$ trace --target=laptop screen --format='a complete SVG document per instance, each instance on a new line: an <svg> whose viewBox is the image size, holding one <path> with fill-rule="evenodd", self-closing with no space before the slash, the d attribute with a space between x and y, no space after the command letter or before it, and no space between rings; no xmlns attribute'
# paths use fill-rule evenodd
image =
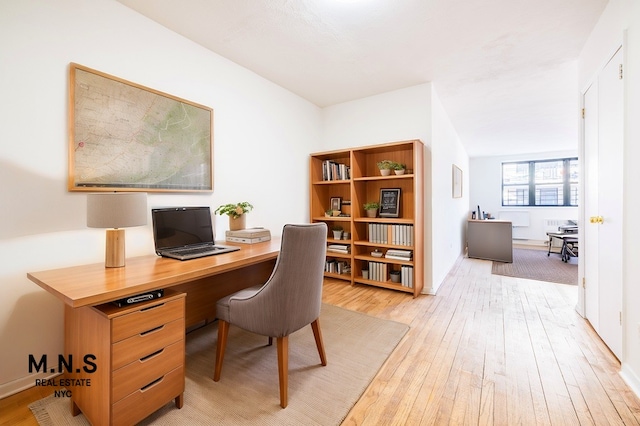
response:
<svg viewBox="0 0 640 426"><path fill-rule="evenodd" d="M152 209L153 231L156 251L164 249L203 243L214 243L214 239L210 208L208 207L176 207L172 208Z"/></svg>

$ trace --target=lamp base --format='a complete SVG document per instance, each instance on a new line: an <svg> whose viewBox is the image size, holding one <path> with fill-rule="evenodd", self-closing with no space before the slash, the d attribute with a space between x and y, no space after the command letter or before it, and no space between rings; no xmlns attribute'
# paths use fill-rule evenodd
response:
<svg viewBox="0 0 640 426"><path fill-rule="evenodd" d="M125 229L108 229L106 233L105 262L105 267L110 268L125 267Z"/></svg>

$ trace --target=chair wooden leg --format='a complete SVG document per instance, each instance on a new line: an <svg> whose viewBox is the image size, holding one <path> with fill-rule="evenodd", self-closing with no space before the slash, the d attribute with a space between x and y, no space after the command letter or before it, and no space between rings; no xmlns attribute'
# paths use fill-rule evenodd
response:
<svg viewBox="0 0 640 426"><path fill-rule="evenodd" d="M326 366L327 364L326 356L324 348L322 336L319 324L319 319L317 319L311 323L312 328L317 347L321 361L321 365Z"/></svg>
<svg viewBox="0 0 640 426"><path fill-rule="evenodd" d="M218 335L216 353L216 357L214 373L214 381L219 381L221 373L222 366L227 340L229 329L229 323L223 320L219 320L218 329Z"/></svg>
<svg viewBox="0 0 640 426"><path fill-rule="evenodd" d="M277 340L278 369L279 375L280 397L280 404L282 408L286 408L288 404L288 335L283 337L278 337Z"/></svg>

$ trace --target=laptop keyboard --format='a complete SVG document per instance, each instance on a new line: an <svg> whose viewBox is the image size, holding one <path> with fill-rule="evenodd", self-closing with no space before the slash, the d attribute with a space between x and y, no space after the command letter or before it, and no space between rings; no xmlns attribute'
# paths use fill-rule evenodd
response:
<svg viewBox="0 0 640 426"><path fill-rule="evenodd" d="M174 250L173 252L177 254L184 255L199 254L214 253L220 249L213 247L200 247L198 248L190 248L186 249Z"/></svg>

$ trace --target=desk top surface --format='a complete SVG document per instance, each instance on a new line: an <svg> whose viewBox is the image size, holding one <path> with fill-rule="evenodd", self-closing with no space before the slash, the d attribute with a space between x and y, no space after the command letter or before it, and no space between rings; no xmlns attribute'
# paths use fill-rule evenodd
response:
<svg viewBox="0 0 640 426"><path fill-rule="evenodd" d="M242 248L238 251L184 261L165 258L154 255L135 257L126 259L126 266L119 268L106 268L103 263L92 264L28 273L28 278L72 307L96 305L152 290L165 288L230 271L276 258L280 249L280 238L273 238L269 241L253 244L233 244Z"/></svg>

